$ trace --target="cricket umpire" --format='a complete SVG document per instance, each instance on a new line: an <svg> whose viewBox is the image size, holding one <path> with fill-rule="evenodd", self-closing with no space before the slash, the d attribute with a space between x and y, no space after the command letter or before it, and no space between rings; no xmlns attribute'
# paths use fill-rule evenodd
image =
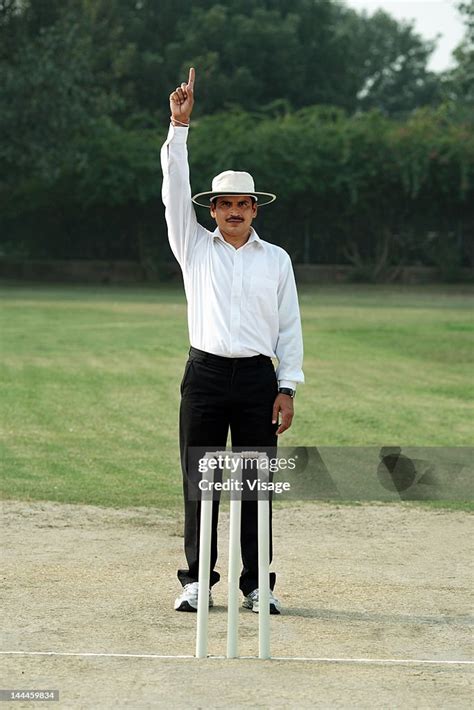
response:
<svg viewBox="0 0 474 710"><path fill-rule="evenodd" d="M188 79L170 94L171 121L168 136L161 150L163 177L162 195L171 249L181 268L188 305L189 354L180 387L179 437L185 508L184 543L187 568L177 570L183 590L174 604L177 611L197 611L200 502L188 499L187 484L189 447L208 447L224 451L230 427L232 446L255 450L267 446L276 448L278 436L290 427L294 416L294 399L297 383L304 383L302 333L297 291L290 257L282 248L261 239L252 225L259 208L276 200L275 194L255 190L254 180L248 172L228 170L214 177L210 191L191 196L187 150L187 139L194 100L195 69L191 67ZM242 501L241 547L242 565L240 588L244 596L243 606L258 612L258 570L257 501ZM216 571L218 504L215 500L213 509L209 606L213 604L211 588L220 578ZM193 204L208 207L217 227L211 232L198 223ZM272 571L269 580L271 613L280 613L281 605L274 595L275 575ZM276 370L271 359L279 361ZM270 528L270 560L272 554Z"/></svg>

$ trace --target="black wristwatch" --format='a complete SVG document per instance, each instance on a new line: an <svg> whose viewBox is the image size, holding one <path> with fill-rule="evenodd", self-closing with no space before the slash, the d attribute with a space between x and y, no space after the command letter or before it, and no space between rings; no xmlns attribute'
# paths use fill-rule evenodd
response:
<svg viewBox="0 0 474 710"><path fill-rule="evenodd" d="M278 392L289 396L294 399L296 391L290 388L284 387L280 387L278 391Z"/></svg>

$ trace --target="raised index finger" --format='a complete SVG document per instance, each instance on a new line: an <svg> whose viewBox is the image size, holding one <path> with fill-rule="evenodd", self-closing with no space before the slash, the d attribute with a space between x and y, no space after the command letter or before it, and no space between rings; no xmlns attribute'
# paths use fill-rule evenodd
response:
<svg viewBox="0 0 474 710"><path fill-rule="evenodd" d="M194 87L195 75L195 71L194 67L190 67L189 72L188 82L188 86L192 91Z"/></svg>

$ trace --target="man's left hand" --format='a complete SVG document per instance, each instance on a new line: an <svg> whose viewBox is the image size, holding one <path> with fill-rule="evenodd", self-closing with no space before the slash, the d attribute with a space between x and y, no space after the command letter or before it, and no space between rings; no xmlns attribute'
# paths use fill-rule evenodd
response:
<svg viewBox="0 0 474 710"><path fill-rule="evenodd" d="M281 412L281 422L279 427L276 432L277 435L281 434L288 429L291 425L294 414L294 406L292 397L286 394L280 393L276 398L273 407L272 422L273 424L277 423L279 412Z"/></svg>

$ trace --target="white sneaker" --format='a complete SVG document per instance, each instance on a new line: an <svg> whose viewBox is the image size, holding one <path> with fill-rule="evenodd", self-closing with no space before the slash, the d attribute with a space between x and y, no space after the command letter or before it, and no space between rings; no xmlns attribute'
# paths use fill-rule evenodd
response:
<svg viewBox="0 0 474 710"><path fill-rule="evenodd" d="M193 582L185 585L180 595L176 599L174 605L174 610L180 611L197 612L198 602L198 592L199 586L198 582ZM209 590L209 608L213 607L213 600L211 590Z"/></svg>
<svg viewBox="0 0 474 710"><path fill-rule="evenodd" d="M249 595L245 596L243 603L243 607L251 610L256 613L260 612L259 611L259 590L255 588ZM280 614L282 606L279 600L274 596L272 591L270 589L269 594L270 614Z"/></svg>

